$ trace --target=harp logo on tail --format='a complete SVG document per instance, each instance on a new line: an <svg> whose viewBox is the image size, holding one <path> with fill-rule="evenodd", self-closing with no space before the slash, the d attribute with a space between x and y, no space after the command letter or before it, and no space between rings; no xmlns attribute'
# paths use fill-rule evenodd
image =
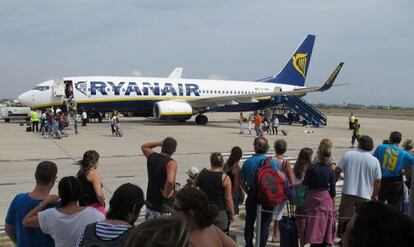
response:
<svg viewBox="0 0 414 247"><path fill-rule="evenodd" d="M306 76L307 54L308 53L298 53L292 57L292 63L295 69L305 78Z"/></svg>

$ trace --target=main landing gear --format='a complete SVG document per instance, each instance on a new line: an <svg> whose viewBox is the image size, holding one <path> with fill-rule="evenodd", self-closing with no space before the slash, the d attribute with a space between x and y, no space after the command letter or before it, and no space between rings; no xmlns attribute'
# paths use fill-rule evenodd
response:
<svg viewBox="0 0 414 247"><path fill-rule="evenodd" d="M207 116L203 115L199 114L201 115L197 115L195 119L195 122L199 125L206 125L208 121L208 120Z"/></svg>

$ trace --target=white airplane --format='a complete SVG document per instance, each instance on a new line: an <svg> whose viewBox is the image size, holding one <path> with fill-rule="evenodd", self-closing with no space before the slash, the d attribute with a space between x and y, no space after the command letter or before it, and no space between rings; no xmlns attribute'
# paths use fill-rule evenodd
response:
<svg viewBox="0 0 414 247"><path fill-rule="evenodd" d="M304 87L306 77L311 57L315 39L315 35L307 35L302 43L289 60L280 73L257 81L204 80L200 79L182 79L182 68L177 68L166 78L131 77L88 76L66 77L55 80L48 80L37 85L32 89L20 95L18 99L22 104L37 109L41 109L64 106L68 98L76 101L78 111L85 111L89 113L102 113L116 111L121 112L131 112L141 116L152 116L161 120L172 120L185 121L196 115L195 120L197 124L205 124L209 121L203 113L213 111L230 112L253 111L273 106L279 103L274 97L284 95L304 95L311 92L321 92L327 90L331 87L343 64L339 64L325 83L319 87Z"/></svg>

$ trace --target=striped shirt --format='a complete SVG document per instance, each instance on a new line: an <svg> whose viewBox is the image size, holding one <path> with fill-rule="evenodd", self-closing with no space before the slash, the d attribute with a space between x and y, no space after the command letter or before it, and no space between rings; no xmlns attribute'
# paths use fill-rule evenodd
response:
<svg viewBox="0 0 414 247"><path fill-rule="evenodd" d="M115 240L116 239L132 227L130 224L118 224L116 225L104 222L100 222L96 224L95 231L96 235L100 240L107 241ZM77 244L78 247L81 247L83 243L84 237L85 232L83 232L80 237Z"/></svg>

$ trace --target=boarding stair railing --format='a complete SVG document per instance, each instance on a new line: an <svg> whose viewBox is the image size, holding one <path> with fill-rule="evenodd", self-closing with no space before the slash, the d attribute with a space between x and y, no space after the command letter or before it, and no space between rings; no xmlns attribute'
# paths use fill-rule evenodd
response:
<svg viewBox="0 0 414 247"><path fill-rule="evenodd" d="M320 127L328 125L327 124L327 117L315 107L306 101L301 97L299 97L295 95L288 95L282 97L282 102L287 106L294 111L304 119L307 123L316 127Z"/></svg>

